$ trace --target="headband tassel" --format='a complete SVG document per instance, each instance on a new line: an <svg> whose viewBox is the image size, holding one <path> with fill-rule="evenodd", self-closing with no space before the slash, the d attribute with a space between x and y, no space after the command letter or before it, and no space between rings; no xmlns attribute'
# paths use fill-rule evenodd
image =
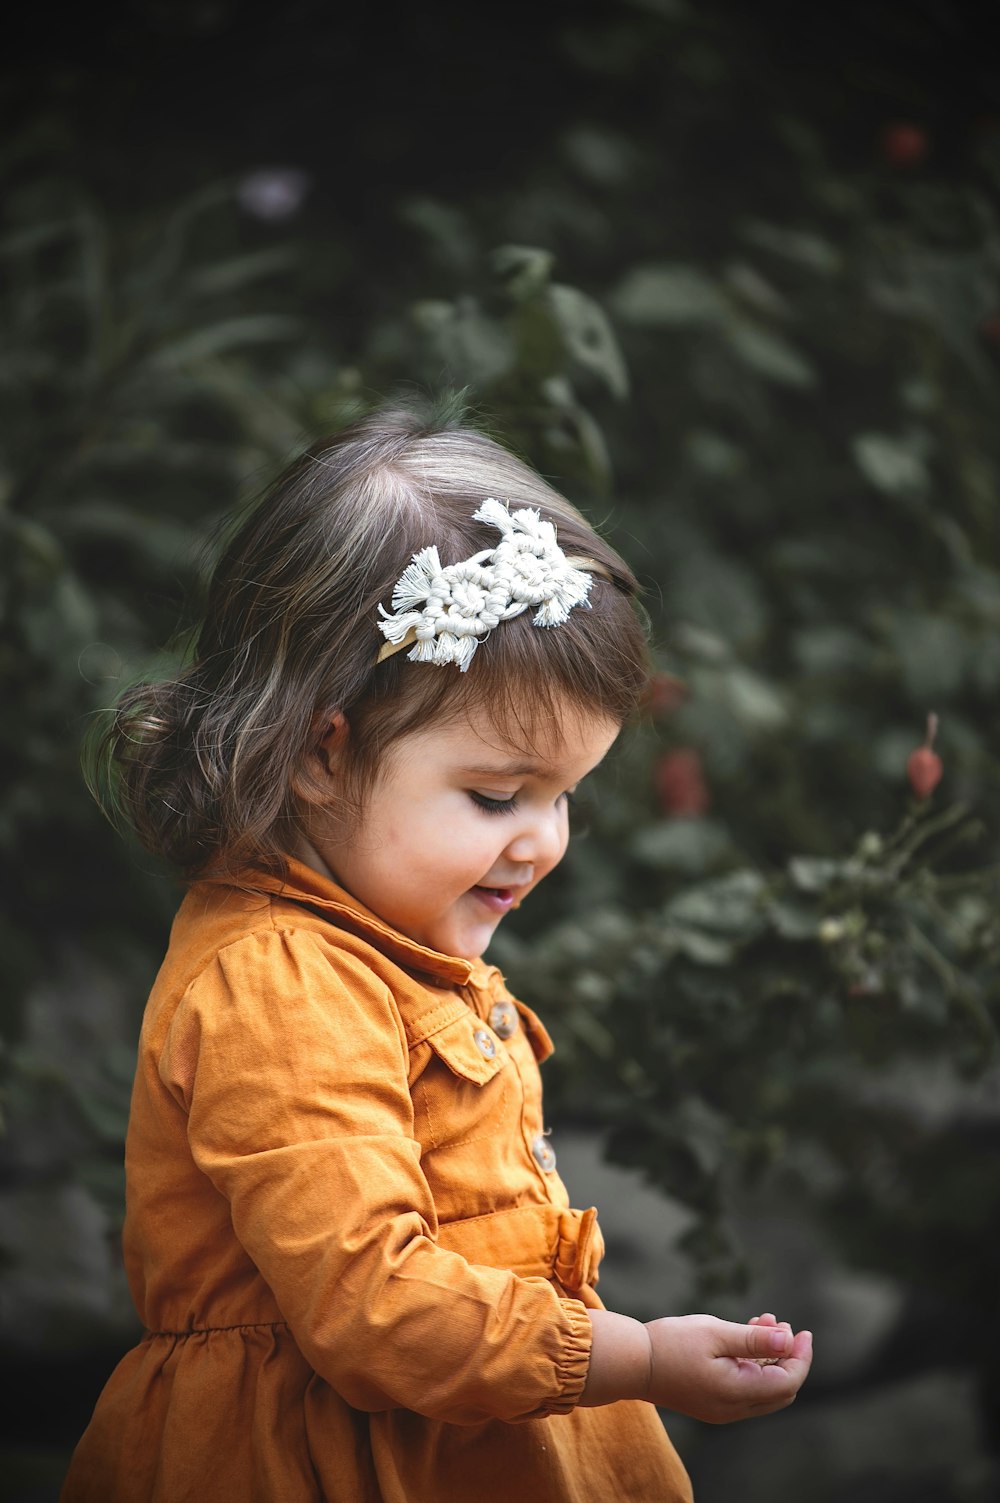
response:
<svg viewBox="0 0 1000 1503"><path fill-rule="evenodd" d="M593 572L609 575L595 560L568 558L557 542L555 527L531 507L511 512L508 505L487 497L472 518L495 527L501 534L500 543L461 562L443 567L436 547L431 545L415 553L392 591L393 614L380 605L381 620L376 624L387 640L378 654L378 662L409 646L409 661L455 666L466 672L480 642L501 622L534 608L533 625L547 628L564 624L574 606L587 606Z"/></svg>

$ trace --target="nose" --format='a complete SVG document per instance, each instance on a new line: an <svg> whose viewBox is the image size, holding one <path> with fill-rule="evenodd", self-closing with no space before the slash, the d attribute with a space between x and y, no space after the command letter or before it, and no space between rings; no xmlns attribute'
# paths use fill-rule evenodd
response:
<svg viewBox="0 0 1000 1503"><path fill-rule="evenodd" d="M536 879L554 867L561 859L565 851L568 839L567 821L563 810L557 806L551 806L548 810L533 812L518 829L505 849L504 856L514 864L532 866Z"/></svg>

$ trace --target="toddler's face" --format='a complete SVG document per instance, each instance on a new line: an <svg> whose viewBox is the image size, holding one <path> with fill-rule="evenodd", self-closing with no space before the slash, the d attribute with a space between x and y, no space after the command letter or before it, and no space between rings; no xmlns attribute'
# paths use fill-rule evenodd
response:
<svg viewBox="0 0 1000 1503"><path fill-rule="evenodd" d="M339 883L368 908L406 936L436 951L471 959L481 956L503 916L526 896L562 859L568 840L567 794L602 760L619 733L617 722L583 715L572 707L552 729L536 736L530 753L505 746L485 715L461 721L437 723L400 739L390 748L361 818L347 839L338 838L331 820L313 832L313 845Z"/></svg>

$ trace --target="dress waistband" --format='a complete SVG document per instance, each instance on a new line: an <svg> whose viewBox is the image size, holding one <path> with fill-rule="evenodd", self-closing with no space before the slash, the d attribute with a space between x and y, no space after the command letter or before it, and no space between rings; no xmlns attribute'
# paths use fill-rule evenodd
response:
<svg viewBox="0 0 1000 1503"><path fill-rule="evenodd" d="M594 1207L582 1211L541 1203L506 1208L476 1217L439 1225L437 1246L463 1256L468 1262L510 1271L522 1277L541 1277L555 1280L568 1294L581 1297L585 1303L600 1305L599 1298L592 1292L597 1283L599 1265L604 1253L604 1243ZM286 1328L284 1321L252 1321L149 1330L146 1337L179 1340L235 1331L276 1333Z"/></svg>
<svg viewBox="0 0 1000 1503"><path fill-rule="evenodd" d="M438 1246L462 1255L467 1261L509 1270L523 1277L538 1276L553 1278L571 1294L598 1284L598 1268L605 1249L594 1206L582 1211L542 1203L512 1207L473 1218L439 1225L437 1240Z"/></svg>

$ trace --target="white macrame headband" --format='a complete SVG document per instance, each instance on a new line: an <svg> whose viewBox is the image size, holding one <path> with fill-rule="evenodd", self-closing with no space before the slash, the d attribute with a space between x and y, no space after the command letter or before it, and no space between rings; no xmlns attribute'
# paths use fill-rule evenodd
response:
<svg viewBox="0 0 1000 1503"><path fill-rule="evenodd" d="M587 605L594 571L609 577L603 566L589 558L567 557L557 542L555 527L531 507L510 512L508 506L491 497L484 501L472 518L495 526L501 533L500 543L456 564L442 566L435 545L416 553L393 589L391 614L380 605L378 627L387 640L378 655L378 662L409 646L408 660L438 665L455 664L465 673L481 640L500 623L534 607L533 625L547 627L563 624L574 606Z"/></svg>

